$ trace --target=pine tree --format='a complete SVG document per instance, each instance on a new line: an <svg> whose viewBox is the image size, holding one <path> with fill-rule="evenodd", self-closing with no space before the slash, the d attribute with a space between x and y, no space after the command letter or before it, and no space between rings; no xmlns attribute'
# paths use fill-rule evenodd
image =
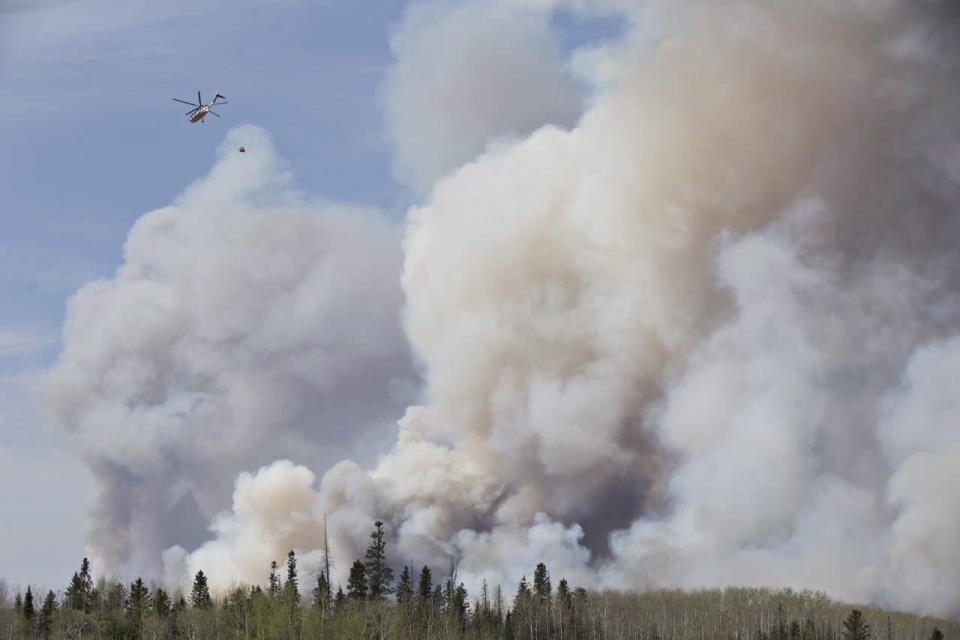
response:
<svg viewBox="0 0 960 640"><path fill-rule="evenodd" d="M143 617L149 606L149 590L139 577L137 580L131 584L127 601L127 614L134 629L139 630L142 624Z"/></svg>
<svg viewBox="0 0 960 640"><path fill-rule="evenodd" d="M153 612L158 618L163 619L167 617L171 611L171 603L168 595L163 588L158 586L155 590L152 596L151 601Z"/></svg>
<svg viewBox="0 0 960 640"><path fill-rule="evenodd" d="M28 586L23 602L22 614L24 619L27 621L32 621L35 614L35 605L31 587Z"/></svg>
<svg viewBox="0 0 960 640"><path fill-rule="evenodd" d="M572 607L572 598L566 578L562 578L558 584L557 595L557 600L561 607L568 609Z"/></svg>
<svg viewBox="0 0 960 640"><path fill-rule="evenodd" d="M57 606L55 594L50 590L46 595L42 605L37 627L40 635L46 640L50 638L53 628L53 621Z"/></svg>
<svg viewBox="0 0 960 640"><path fill-rule="evenodd" d="M412 598L413 592L410 571L408 566L404 566L397 589L397 602L402 605L408 603Z"/></svg>
<svg viewBox="0 0 960 640"><path fill-rule="evenodd" d="M327 611L331 600L331 590L325 575L322 571L317 577L317 585L312 592L313 598L313 606L323 611Z"/></svg>
<svg viewBox="0 0 960 640"><path fill-rule="evenodd" d="M204 574L201 569L195 576L191 594L191 606L198 609L209 609L212 605L212 601L209 590L207 578Z"/></svg>
<svg viewBox="0 0 960 640"><path fill-rule="evenodd" d="M187 605L184 597L181 592L175 599L171 612L175 614L185 610Z"/></svg>
<svg viewBox="0 0 960 640"><path fill-rule="evenodd" d="M347 598L343 591L342 586L338 585L338 590L335 597L334 603L336 611L341 611L346 603Z"/></svg>
<svg viewBox="0 0 960 640"><path fill-rule="evenodd" d="M930 636L930 640L943 640L944 636L942 632L941 632L939 628L935 627L932 632Z"/></svg>
<svg viewBox="0 0 960 640"><path fill-rule="evenodd" d="M68 608L89 613L92 607L93 581L90 571L89 559L83 558L79 573L74 573L70 583L65 593L65 604Z"/></svg>
<svg viewBox="0 0 960 640"><path fill-rule="evenodd" d="M870 626L866 623L860 610L853 609L848 617L843 623L844 629L842 636L844 640L871 640L872 636Z"/></svg>
<svg viewBox="0 0 960 640"><path fill-rule="evenodd" d="M298 587L296 563L296 559L294 551L290 550L288 554L287 565L287 574L283 589L284 597L287 602L293 605L298 605L300 601L300 597Z"/></svg>
<svg viewBox="0 0 960 640"><path fill-rule="evenodd" d="M268 592L270 596L275 597L280 594L280 584L279 577L277 574L277 570L278 566L276 561L271 561L270 570Z"/></svg>
<svg viewBox="0 0 960 640"><path fill-rule="evenodd" d="M468 614L469 608L468 595L467 591L461 582L452 592L450 600L450 612L459 623L462 626Z"/></svg>
<svg viewBox="0 0 960 640"><path fill-rule="evenodd" d="M348 597L355 600L361 600L366 598L368 593L368 584L364 565L360 560L356 560L353 564L350 571L348 579L347 592Z"/></svg>
<svg viewBox="0 0 960 640"><path fill-rule="evenodd" d="M421 570L419 578L417 593L418 599L424 602L429 601L431 597L433 587L432 582L432 576L430 568L425 565Z"/></svg>
<svg viewBox="0 0 960 640"><path fill-rule="evenodd" d="M531 593L524 574L518 586L518 589L514 601L514 609L516 609L530 599Z"/></svg>
<svg viewBox="0 0 960 640"><path fill-rule="evenodd" d="M368 581L370 598L376 600L381 599L392 592L393 570L387 565L385 551L386 544L382 521L377 521L374 526L374 530L370 535L371 541L365 555L365 570Z"/></svg>
<svg viewBox="0 0 960 640"><path fill-rule="evenodd" d="M534 593L540 601L549 601L552 591L549 574L544 563L540 562L536 567L534 575Z"/></svg>

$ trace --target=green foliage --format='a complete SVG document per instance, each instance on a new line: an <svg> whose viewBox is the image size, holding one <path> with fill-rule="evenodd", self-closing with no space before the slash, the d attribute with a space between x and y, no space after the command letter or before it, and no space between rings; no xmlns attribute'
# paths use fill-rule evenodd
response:
<svg viewBox="0 0 960 640"><path fill-rule="evenodd" d="M352 565L348 579L347 592L347 597L354 600L361 600L366 598L368 593L368 586L365 568L364 564L360 560L356 560Z"/></svg>
<svg viewBox="0 0 960 640"><path fill-rule="evenodd" d="M386 544L382 521L377 521L370 536L371 540L365 554L364 567L369 589L369 598L379 600L392 593L393 571L386 562Z"/></svg>
<svg viewBox="0 0 960 640"><path fill-rule="evenodd" d="M686 592L663 590L639 593L589 592L560 579L551 594L546 566L536 566L532 586L522 579L511 606L505 605L500 586L483 583L472 602L464 584L457 582L454 570L442 585L434 585L429 569L424 568L414 594L412 571L404 567L397 588L399 603L352 594L349 600L341 587L332 599L326 574L319 575L311 604L291 599L288 585L296 585L296 566L288 560L287 580L276 596L258 586L236 585L226 593L211 594L201 571L195 579L190 608L180 592L172 596L159 585L149 590L140 578L128 586L102 579L89 589L89 613L82 609L83 590L72 577L59 607L55 593L49 590L28 621L25 610L39 599L33 587L17 597L14 610L0 608L0 637L4 640L449 640L621 640L745 640L755 638L774 640L783 632L788 640L855 640L872 640L871 628L886 629L884 640L902 640L960 638L960 626L955 622L884 612L864 606L853 611L819 593L741 589ZM367 572L363 562L357 561L351 571L357 578ZM194 596L205 592L204 606Z"/></svg>
<svg viewBox="0 0 960 640"><path fill-rule="evenodd" d="M405 565L402 571L397 589L397 603L402 605L410 602L413 596L412 582L409 567Z"/></svg>
<svg viewBox="0 0 960 640"><path fill-rule="evenodd" d="M89 613L92 607L93 585L89 562L88 558L83 558L80 571L78 573L74 573L70 583L65 592L65 605L72 609Z"/></svg>
<svg viewBox="0 0 960 640"><path fill-rule="evenodd" d="M272 561L270 567L271 571L269 576L268 591L269 595L275 597L279 595L280 591L280 580L277 571L278 566L276 561Z"/></svg>
<svg viewBox="0 0 960 640"><path fill-rule="evenodd" d="M52 590L47 592L42 605L37 623L37 631L40 636L46 640L50 638L52 633L54 620L54 615L57 609L56 597Z"/></svg>
<svg viewBox="0 0 960 640"><path fill-rule="evenodd" d="M31 588L28 586L23 602L22 611L23 619L29 622L32 621L35 615L35 609L34 600Z"/></svg>
<svg viewBox="0 0 960 640"><path fill-rule="evenodd" d="M209 590L207 578L201 569L195 576L191 593L191 606L198 609L208 609L212 607L212 600Z"/></svg>
<svg viewBox="0 0 960 640"><path fill-rule="evenodd" d="M853 609L843 624L845 630L842 635L843 640L871 640L872 635L870 626L866 622L861 611L857 609Z"/></svg>
<svg viewBox="0 0 960 640"><path fill-rule="evenodd" d="M332 600L330 586L326 575L322 572L317 575L317 584L312 593L313 599L313 606L318 609L325 612L328 611Z"/></svg>
<svg viewBox="0 0 960 640"><path fill-rule="evenodd" d="M418 583L417 595L419 599L425 602L430 600L433 588L431 571L428 566L424 566L421 570Z"/></svg>

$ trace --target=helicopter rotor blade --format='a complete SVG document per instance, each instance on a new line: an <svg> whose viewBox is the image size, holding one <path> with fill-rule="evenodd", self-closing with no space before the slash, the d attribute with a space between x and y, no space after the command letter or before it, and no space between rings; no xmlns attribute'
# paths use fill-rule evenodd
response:
<svg viewBox="0 0 960 640"><path fill-rule="evenodd" d="M185 114L185 115L189 115L194 113L200 108L198 107L193 109L192 109Z"/></svg>
<svg viewBox="0 0 960 640"><path fill-rule="evenodd" d="M203 103L202 104L201 94L199 90L198 91L198 104L202 105Z"/></svg>
<svg viewBox="0 0 960 640"><path fill-rule="evenodd" d="M211 114L219 118L221 117L223 116L221 116L215 112L214 112L211 110L210 109L207 113Z"/></svg>
<svg viewBox="0 0 960 640"><path fill-rule="evenodd" d="M225 101L223 102L216 102L215 104L216 106L220 106L226 104L228 104L229 103Z"/></svg>
<svg viewBox="0 0 960 640"><path fill-rule="evenodd" d="M190 105L196 107L200 106L183 100L172 98L172 100L185 104Z"/></svg>

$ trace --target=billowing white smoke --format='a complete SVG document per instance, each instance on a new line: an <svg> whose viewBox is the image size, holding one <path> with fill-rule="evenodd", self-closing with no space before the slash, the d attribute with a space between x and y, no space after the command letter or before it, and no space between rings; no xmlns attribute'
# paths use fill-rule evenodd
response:
<svg viewBox="0 0 960 640"><path fill-rule="evenodd" d="M160 572L160 552L174 543L196 546L206 538L206 522L224 506L236 473L296 452L299 459L321 468L346 455L357 455L356 441L383 441L407 398L391 399L391 381L410 372L400 325L401 290L395 278L400 264L399 229L373 213L307 201L296 192L263 130L247 126L232 130L211 173L190 187L174 204L142 216L131 230L124 251L124 263L113 278L87 284L68 302L64 352L50 374L47 390L50 406L61 422L74 432L100 487L88 538L100 569Z"/></svg>
<svg viewBox="0 0 960 640"><path fill-rule="evenodd" d="M425 403L406 410L395 447L368 470L350 461L334 465L314 489L310 471L281 461L237 482L233 510L215 520L215 538L188 554L171 550L168 566L176 576L201 568L220 582L264 579L266 559L281 559L289 546L316 561L323 542L317 524L326 513L339 577L361 551L374 518L388 522L395 561L443 569L455 557L462 579L474 590L482 579L511 585L538 560L582 586L767 584L826 589L836 595L944 614L960 611L960 421L960 394L954 393L960 345L960 105L957 72L960 14L947 2L735 0L662 1L633 19L663 30L655 48L644 41L615 61L616 81L571 130L543 127L521 142L489 151L436 184L426 204L410 211L402 278L408 339L425 366Z"/></svg>

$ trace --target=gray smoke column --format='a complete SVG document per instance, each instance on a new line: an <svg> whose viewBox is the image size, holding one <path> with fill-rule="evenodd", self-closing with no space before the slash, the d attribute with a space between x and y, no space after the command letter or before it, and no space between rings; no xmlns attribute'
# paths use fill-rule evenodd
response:
<svg viewBox="0 0 960 640"><path fill-rule="evenodd" d="M409 360L400 327L401 290L395 276L400 266L400 229L375 213L311 201L298 192L264 131L248 126L231 130L209 175L192 184L173 204L140 217L124 244L124 262L113 277L87 284L68 301L63 353L50 373L46 388L49 407L74 436L99 486L88 536L98 572L160 574L160 552L175 543L194 547L207 539L207 522L227 504L233 479L240 471L297 452L299 459L321 468L355 451L355 441L382 439L403 405L389 395L393 379L409 374Z"/></svg>

